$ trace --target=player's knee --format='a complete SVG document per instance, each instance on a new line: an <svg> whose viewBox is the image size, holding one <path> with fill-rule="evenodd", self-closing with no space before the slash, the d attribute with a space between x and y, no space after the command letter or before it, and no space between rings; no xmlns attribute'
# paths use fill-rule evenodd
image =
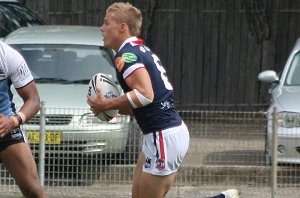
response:
<svg viewBox="0 0 300 198"><path fill-rule="evenodd" d="M44 197L43 194L44 194L43 191L42 187L38 184L31 184L30 186L30 184L26 186L22 188L21 187L22 194L23 192L24 197L33 198L40 198Z"/></svg>

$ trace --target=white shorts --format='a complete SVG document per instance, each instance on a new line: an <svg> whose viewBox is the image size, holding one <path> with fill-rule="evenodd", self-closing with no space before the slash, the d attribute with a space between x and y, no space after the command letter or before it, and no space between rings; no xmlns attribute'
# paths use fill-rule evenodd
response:
<svg viewBox="0 0 300 198"><path fill-rule="evenodd" d="M145 160L143 168L143 172L149 173L154 175L163 176L171 174L177 171L188 149L189 145L189 133L186 126L183 121L180 126L169 128L168 129L144 135L143 138L143 146L142 150L145 155Z"/></svg>

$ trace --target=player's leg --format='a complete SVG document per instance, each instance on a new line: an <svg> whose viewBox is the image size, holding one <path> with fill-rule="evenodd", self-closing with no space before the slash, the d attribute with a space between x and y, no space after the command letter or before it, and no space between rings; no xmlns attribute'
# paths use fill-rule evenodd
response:
<svg viewBox="0 0 300 198"><path fill-rule="evenodd" d="M165 176L160 176L154 175L147 173L143 172L141 175L140 179L139 198L163 198L167 194L174 182L175 181L176 173L173 173L169 175Z"/></svg>
<svg viewBox="0 0 300 198"><path fill-rule="evenodd" d="M142 171L145 160L145 157L143 152L142 151L139 155L135 169L133 181L132 192L132 198L138 198L139 196L139 190Z"/></svg>
<svg viewBox="0 0 300 198"><path fill-rule="evenodd" d="M22 142L20 143L12 144L5 149L0 153L0 157L7 169L11 174L14 178L22 193L26 198L42 198L46 197L40 183L38 176L36 165L29 146L26 143Z"/></svg>
<svg viewBox="0 0 300 198"><path fill-rule="evenodd" d="M173 183L175 179L175 173L172 174L167 176L158 176L143 172L143 166L145 162L145 156L143 152L141 152L139 156L135 171L135 173L132 190L132 198L162 198L166 195Z"/></svg>
<svg viewBox="0 0 300 198"><path fill-rule="evenodd" d="M154 198L158 197L160 198L165 196L165 195L169 190L171 186L175 179L175 174L173 174L169 176L164 176L164 177L152 175L148 173L144 173L143 170L143 166L145 162L145 156L143 152L142 151L139 155L138 161L136 166L132 189L132 198L145 198L149 197Z"/></svg>
<svg viewBox="0 0 300 198"><path fill-rule="evenodd" d="M181 163L187 151L189 143L189 134L187 128L183 122L182 125L156 132L144 135L143 139L143 143L142 154L140 154L136 170L136 176L134 181L133 192L133 198L142 198L149 197L156 198L161 198L165 196L174 182L177 170Z"/></svg>

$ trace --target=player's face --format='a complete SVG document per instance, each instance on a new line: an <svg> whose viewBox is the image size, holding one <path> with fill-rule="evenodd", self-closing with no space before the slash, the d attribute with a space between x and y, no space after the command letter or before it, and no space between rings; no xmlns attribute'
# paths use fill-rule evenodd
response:
<svg viewBox="0 0 300 198"><path fill-rule="evenodd" d="M120 28L121 24L119 24L115 21L115 17L113 13L112 12L108 12L105 17L104 20L103 24L100 28L101 33L102 32L104 44L105 47L113 49L117 51L119 49L120 45L120 37L119 39L120 32Z"/></svg>

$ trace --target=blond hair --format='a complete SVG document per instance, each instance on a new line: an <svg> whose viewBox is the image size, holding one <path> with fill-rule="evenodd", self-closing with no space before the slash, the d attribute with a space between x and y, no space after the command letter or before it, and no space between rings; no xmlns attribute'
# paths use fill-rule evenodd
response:
<svg viewBox="0 0 300 198"><path fill-rule="evenodd" d="M107 8L106 13L111 12L113 12L117 23L126 23L128 27L131 34L138 36L140 33L141 28L142 24L142 15L140 10L129 3L119 2L118 3L114 3L110 6Z"/></svg>

